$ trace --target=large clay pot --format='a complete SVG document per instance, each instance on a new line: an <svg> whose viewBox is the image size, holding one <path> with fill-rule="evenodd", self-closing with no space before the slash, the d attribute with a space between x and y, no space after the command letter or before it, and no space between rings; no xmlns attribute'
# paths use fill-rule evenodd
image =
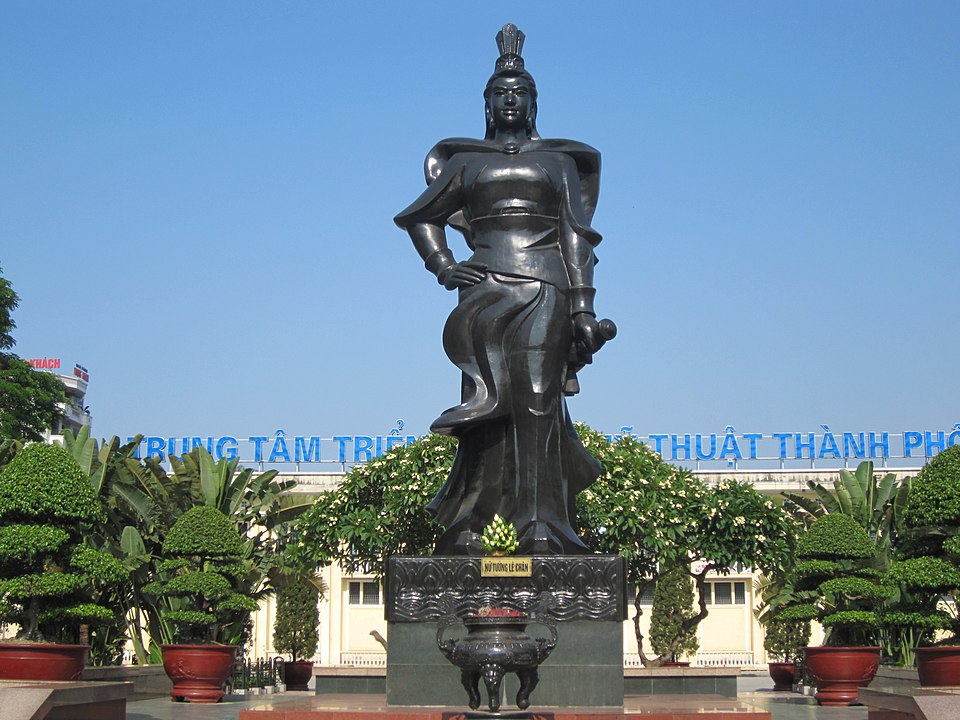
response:
<svg viewBox="0 0 960 720"><path fill-rule="evenodd" d="M78 680L84 668L89 645L70 645L46 643L10 643L2 642L0 646L0 678L22 680L44 680L65 681Z"/></svg>
<svg viewBox="0 0 960 720"><path fill-rule="evenodd" d="M916 663L921 686L935 687L952 686L960 686L960 646L937 646L916 648Z"/></svg>
<svg viewBox="0 0 960 720"><path fill-rule="evenodd" d="M791 691L796 680L798 669L795 663L789 662L770 662L768 665L769 674L774 683L773 691Z"/></svg>
<svg viewBox="0 0 960 720"><path fill-rule="evenodd" d="M804 648L806 670L813 679L817 688L816 698L819 704L825 706L846 706L856 702L858 695L858 688L867 686L874 677L879 666L880 654L880 647L846 647L812 646Z"/></svg>
<svg viewBox="0 0 960 720"><path fill-rule="evenodd" d="M287 691L305 691L309 690L308 684L313 674L314 663L311 661L299 660L301 661L285 661L283 665L284 669L284 679Z"/></svg>
<svg viewBox="0 0 960 720"><path fill-rule="evenodd" d="M223 697L225 684L232 671L238 647L233 645L200 644L196 645L184 644L161 645L164 669L174 685L170 693L174 701L188 701L194 703L216 703Z"/></svg>

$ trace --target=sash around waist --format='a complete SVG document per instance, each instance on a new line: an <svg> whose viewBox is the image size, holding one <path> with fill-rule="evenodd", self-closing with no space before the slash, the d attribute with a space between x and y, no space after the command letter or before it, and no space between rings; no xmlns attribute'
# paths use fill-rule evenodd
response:
<svg viewBox="0 0 960 720"><path fill-rule="evenodd" d="M543 218L543 223L530 223L531 216L498 216L489 220L500 220L504 218L524 219L523 227L518 227L522 223L476 222L471 223L474 254L469 260L484 264L488 271L543 281L562 289L569 287L569 281L563 255L558 242L558 232L556 222Z"/></svg>

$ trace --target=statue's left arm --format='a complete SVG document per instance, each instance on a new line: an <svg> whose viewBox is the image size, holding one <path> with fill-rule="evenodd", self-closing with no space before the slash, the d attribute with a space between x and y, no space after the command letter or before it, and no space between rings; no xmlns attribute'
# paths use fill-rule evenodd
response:
<svg viewBox="0 0 960 720"><path fill-rule="evenodd" d="M596 352L603 343L594 307L594 299L596 292L593 281L594 267L597 261L594 251L602 236L589 226L583 207L579 176L575 162L567 156L563 156L563 196L560 220L560 235L559 240L567 271L570 287L570 309L578 350L581 355L588 356Z"/></svg>

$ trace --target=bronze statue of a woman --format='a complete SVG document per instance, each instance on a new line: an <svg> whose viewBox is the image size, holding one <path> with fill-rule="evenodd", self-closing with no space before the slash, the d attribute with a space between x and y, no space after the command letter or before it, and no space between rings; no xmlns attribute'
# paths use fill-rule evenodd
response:
<svg viewBox="0 0 960 720"><path fill-rule="evenodd" d="M581 444L568 415L564 395L578 391L576 373L612 334L595 319L593 272L600 235L590 227L599 189L600 155L595 149L575 141L541 138L536 130L537 89L521 57L524 34L508 23L497 36L500 57L484 92L487 131L484 139L454 138L443 140L431 150L424 164L428 189L394 219L409 234L425 265L445 288L458 291L460 301L446 322L442 340L447 355L462 371L462 403L443 412L430 429L459 438L456 459L444 486L427 507L445 529L435 549L438 554L480 554L479 536L496 513L518 527L521 554L588 553L575 528L575 496L597 478L600 467ZM446 224L462 232L473 255L458 263L446 243Z"/></svg>

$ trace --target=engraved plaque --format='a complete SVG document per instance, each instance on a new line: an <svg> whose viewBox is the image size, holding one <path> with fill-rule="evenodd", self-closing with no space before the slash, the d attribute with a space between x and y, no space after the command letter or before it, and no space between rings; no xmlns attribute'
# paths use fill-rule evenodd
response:
<svg viewBox="0 0 960 720"><path fill-rule="evenodd" d="M533 568L532 557L502 556L504 557L487 557L481 558L481 577L532 577Z"/></svg>

